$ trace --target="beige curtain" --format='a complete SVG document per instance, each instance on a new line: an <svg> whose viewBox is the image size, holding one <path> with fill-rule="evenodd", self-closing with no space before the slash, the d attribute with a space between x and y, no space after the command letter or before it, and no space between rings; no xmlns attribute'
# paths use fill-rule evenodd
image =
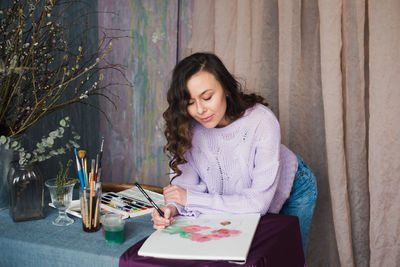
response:
<svg viewBox="0 0 400 267"><path fill-rule="evenodd" d="M370 211L370 226L369 230L370 236L371 266L399 266L400 262L400 159L400 67L400 1L394 0L381 1L377 0L369 0L368 5L369 31L369 123L369 135L368 156L369 186L371 206Z"/></svg>
<svg viewBox="0 0 400 267"><path fill-rule="evenodd" d="M304 1L282 0L265 1L261 0L193 0L192 37L186 52L209 51L218 54L233 73L244 82L248 91L257 92L265 97L280 120L282 131L282 141L306 160L316 174L319 193L315 212L311 228L306 260L309 266L398 266L400 262L400 200L400 90L400 1L331 0L314 0Z"/></svg>

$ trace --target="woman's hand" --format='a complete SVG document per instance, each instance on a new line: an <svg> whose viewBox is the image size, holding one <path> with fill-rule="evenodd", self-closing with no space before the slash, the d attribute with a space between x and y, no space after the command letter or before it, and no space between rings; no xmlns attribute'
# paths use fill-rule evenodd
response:
<svg viewBox="0 0 400 267"><path fill-rule="evenodd" d="M163 217L154 209L151 215L152 217L152 221L154 222L153 227L153 228L157 230L161 230L168 226L172 224L175 220L173 217L178 214L177 208L173 205L169 205L164 207L160 207L160 208L164 213L164 217Z"/></svg>
<svg viewBox="0 0 400 267"><path fill-rule="evenodd" d="M183 206L185 206L187 201L187 191L183 188L179 186L175 185L169 185L163 188L163 192L165 203L174 202L179 204Z"/></svg>

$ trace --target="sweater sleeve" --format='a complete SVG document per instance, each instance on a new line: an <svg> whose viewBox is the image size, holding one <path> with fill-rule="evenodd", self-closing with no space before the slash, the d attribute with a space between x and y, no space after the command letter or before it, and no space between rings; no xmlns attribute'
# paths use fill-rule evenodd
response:
<svg viewBox="0 0 400 267"><path fill-rule="evenodd" d="M277 119L272 115L267 115L260 121L255 129L252 145L252 154L249 161L250 167L249 176L251 182L249 186L245 186L233 194L225 194L221 195L216 193L212 194L201 190L194 190L188 187L187 203L185 207L186 211L198 211L202 213L219 213L223 212L236 213L256 213L265 214L268 210L276 191L280 175L280 128ZM225 155L228 159L231 155Z"/></svg>
<svg viewBox="0 0 400 267"><path fill-rule="evenodd" d="M172 180L173 185L177 185L185 189L189 192L189 191L203 193L207 193L207 188L204 182L200 178L192 164L192 158L190 152L185 153L185 157L188 162L179 166L180 170L183 171L181 175ZM180 215L189 216L197 216L201 213L196 210L188 210L183 206L179 204L174 202L166 203L166 205L170 205L170 204L174 205L177 209ZM172 175L171 178L172 179Z"/></svg>

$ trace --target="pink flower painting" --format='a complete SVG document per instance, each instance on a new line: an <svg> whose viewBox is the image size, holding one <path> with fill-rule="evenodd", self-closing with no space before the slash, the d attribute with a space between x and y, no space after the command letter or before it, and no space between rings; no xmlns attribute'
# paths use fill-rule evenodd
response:
<svg viewBox="0 0 400 267"><path fill-rule="evenodd" d="M194 233L186 235L191 238L190 239L190 240L198 242L203 242L213 240L219 239L222 237L215 234L207 234Z"/></svg>
<svg viewBox="0 0 400 267"><path fill-rule="evenodd" d="M239 235L242 232L238 230L233 230L227 229L221 228L223 229L220 229L212 231L212 233L222 237L226 237Z"/></svg>
<svg viewBox="0 0 400 267"><path fill-rule="evenodd" d="M202 230L209 229L211 228L206 226L193 225L189 225L187 226L183 226L182 225L181 230L188 232L198 232Z"/></svg>
<svg viewBox="0 0 400 267"><path fill-rule="evenodd" d="M178 234L182 238L186 238L192 241L199 242L205 242L213 240L217 240L223 238L232 237L241 234L241 231L232 229L222 228L220 229L216 228L212 228L208 226L192 225L188 225L176 223L161 231L170 234ZM229 222L226 224L231 224L228 220L223 222Z"/></svg>

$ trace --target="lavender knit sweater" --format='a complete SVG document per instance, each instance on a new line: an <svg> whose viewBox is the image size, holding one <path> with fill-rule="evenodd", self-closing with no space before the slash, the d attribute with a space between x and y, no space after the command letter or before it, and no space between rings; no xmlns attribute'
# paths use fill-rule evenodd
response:
<svg viewBox="0 0 400 267"><path fill-rule="evenodd" d="M174 203L181 215L196 216L201 213L211 214L224 212L235 213L259 213L263 215L267 212L278 213L286 200L289 196L298 164L296 156L287 148L281 144L279 123L271 110L261 104L257 104L253 107L248 109L243 116L225 127L208 129L195 121L193 127L192 149L184 155L188 163L178 166L182 171L182 175L173 180L172 184L179 185L187 190L187 202L185 206Z"/></svg>

